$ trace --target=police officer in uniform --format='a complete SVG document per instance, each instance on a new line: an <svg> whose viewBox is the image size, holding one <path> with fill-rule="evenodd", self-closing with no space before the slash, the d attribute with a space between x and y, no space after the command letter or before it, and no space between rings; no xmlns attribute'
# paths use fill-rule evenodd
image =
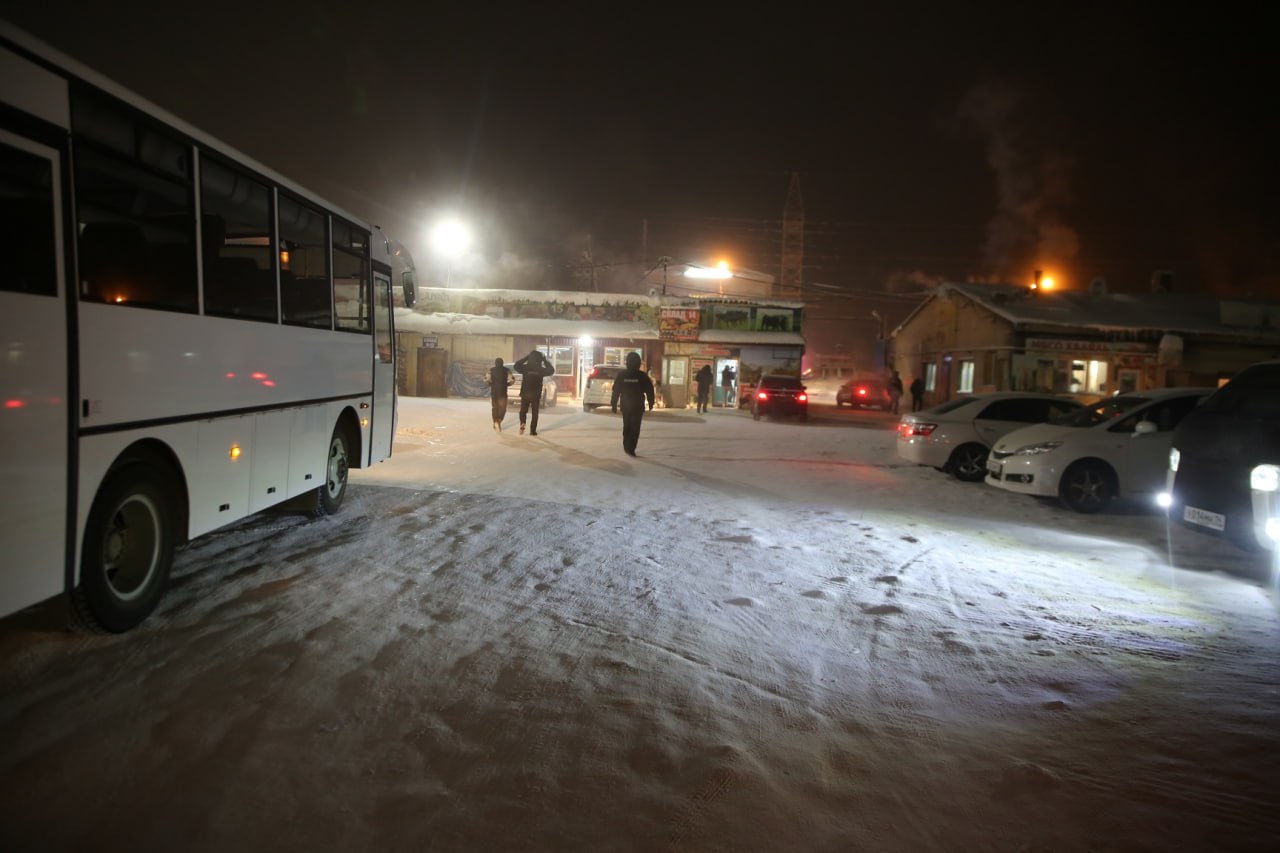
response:
<svg viewBox="0 0 1280 853"><path fill-rule="evenodd" d="M651 378L640 369L641 357L637 352L629 352L625 358L625 369L617 375L614 381L611 402L611 409L615 414L621 404L623 420L623 449L629 455L635 457L646 400L649 411L653 409L655 401L655 390Z"/></svg>

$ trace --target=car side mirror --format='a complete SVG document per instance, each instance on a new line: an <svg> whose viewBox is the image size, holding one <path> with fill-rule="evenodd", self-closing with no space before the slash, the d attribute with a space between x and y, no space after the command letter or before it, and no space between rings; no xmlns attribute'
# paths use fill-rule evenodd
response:
<svg viewBox="0 0 1280 853"><path fill-rule="evenodd" d="M1158 429L1157 425L1153 422L1149 420L1144 419L1137 422L1134 429L1134 435L1147 435L1156 433Z"/></svg>

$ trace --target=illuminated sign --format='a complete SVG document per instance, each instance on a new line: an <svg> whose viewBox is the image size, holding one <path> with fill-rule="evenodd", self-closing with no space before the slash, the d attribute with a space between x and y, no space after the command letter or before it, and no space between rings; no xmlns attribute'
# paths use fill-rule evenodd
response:
<svg viewBox="0 0 1280 853"><path fill-rule="evenodd" d="M685 341L697 341L698 335L700 308L661 308L659 319L659 335L662 340Z"/></svg>

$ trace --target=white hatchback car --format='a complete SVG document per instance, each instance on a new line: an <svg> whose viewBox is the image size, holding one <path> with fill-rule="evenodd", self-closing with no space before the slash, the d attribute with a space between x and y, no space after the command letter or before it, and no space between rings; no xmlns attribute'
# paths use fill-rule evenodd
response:
<svg viewBox="0 0 1280 853"><path fill-rule="evenodd" d="M1009 491L1045 497L1057 497L1065 507L1088 514L1104 509L1114 498L1156 494L1163 488L1173 432L1178 423L1214 390L1209 388L1175 388L1145 391L1104 398L1055 423L1030 426L1011 432L994 444L989 457L987 483Z"/></svg>
<svg viewBox="0 0 1280 853"><path fill-rule="evenodd" d="M977 482L985 479L989 448L1004 435L1027 426L1055 420L1078 410L1082 405L1074 400L1046 393L1009 391L963 395L927 410L903 415L898 427L897 453L902 459L942 470L965 482Z"/></svg>
<svg viewBox="0 0 1280 853"><path fill-rule="evenodd" d="M583 410L589 412L600 406L610 407L614 381L618 374L626 368L616 365L597 364L593 366L587 378L582 398Z"/></svg>

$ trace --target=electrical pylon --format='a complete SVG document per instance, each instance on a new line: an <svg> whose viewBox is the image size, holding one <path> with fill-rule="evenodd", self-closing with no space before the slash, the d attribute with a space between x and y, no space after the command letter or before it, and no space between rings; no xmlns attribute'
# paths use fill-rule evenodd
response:
<svg viewBox="0 0 1280 853"><path fill-rule="evenodd" d="M792 300L800 300L803 275L805 219L798 172L792 172L783 217L783 236L782 243L781 276L775 288L777 298Z"/></svg>

